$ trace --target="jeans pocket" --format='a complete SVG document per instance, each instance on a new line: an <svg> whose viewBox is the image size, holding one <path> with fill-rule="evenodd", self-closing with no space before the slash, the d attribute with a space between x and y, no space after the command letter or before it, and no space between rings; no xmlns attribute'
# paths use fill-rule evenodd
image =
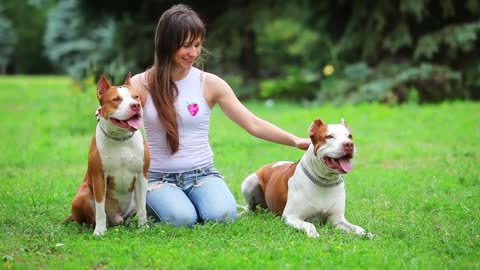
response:
<svg viewBox="0 0 480 270"><path fill-rule="evenodd" d="M172 179L167 176L163 176L161 179L157 180L153 180L149 182L148 191L150 192L155 190L165 185L178 186ZM169 180L170 178L170 182Z"/></svg>

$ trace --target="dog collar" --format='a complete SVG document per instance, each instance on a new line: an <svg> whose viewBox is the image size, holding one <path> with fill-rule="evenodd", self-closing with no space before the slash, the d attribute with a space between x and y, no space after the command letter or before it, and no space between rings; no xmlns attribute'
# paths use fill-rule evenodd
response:
<svg viewBox="0 0 480 270"><path fill-rule="evenodd" d="M324 178L316 178L311 175L305 167L300 164L300 166L305 175L309 178L312 182L321 187L327 188L334 187L342 183L343 182L343 178L342 175L339 175L338 179L334 182L328 180Z"/></svg>
<svg viewBox="0 0 480 270"><path fill-rule="evenodd" d="M114 137L109 134L105 131L104 130L101 126L100 124L99 126L104 135L109 138L113 140L120 141L124 141L129 139L133 136L135 132L131 132L128 136L121 138Z"/></svg>

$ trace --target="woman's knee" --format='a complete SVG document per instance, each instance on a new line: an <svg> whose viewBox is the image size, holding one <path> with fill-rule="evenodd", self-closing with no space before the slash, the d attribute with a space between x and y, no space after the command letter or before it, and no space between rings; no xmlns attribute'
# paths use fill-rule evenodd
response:
<svg viewBox="0 0 480 270"><path fill-rule="evenodd" d="M218 207L207 209L204 212L200 218L202 221L207 222L211 221L221 223L230 223L234 221L236 219L237 215L237 210L235 205L235 208L227 207Z"/></svg>
<svg viewBox="0 0 480 270"><path fill-rule="evenodd" d="M197 214L195 213L179 212L175 212L170 215L161 218L160 220L176 227L190 227L197 223L198 219Z"/></svg>
<svg viewBox="0 0 480 270"><path fill-rule="evenodd" d="M160 188L149 192L147 195L146 205L148 214L156 221L165 222L175 226L192 226L197 222L198 218L195 208L186 195L179 189L175 187L167 185L165 185Z"/></svg>
<svg viewBox="0 0 480 270"><path fill-rule="evenodd" d="M153 208L147 201L147 212L155 221L160 222L164 222L177 227L188 226L186 227L193 226L198 221L198 217L196 211L191 209L188 207L183 209L177 208L170 206L161 206L161 208Z"/></svg>
<svg viewBox="0 0 480 270"><path fill-rule="evenodd" d="M237 216L236 200L223 179L214 176L202 179L201 185L193 188L190 193L189 196L192 202L195 206L200 220L204 222L212 221L217 222L233 222Z"/></svg>

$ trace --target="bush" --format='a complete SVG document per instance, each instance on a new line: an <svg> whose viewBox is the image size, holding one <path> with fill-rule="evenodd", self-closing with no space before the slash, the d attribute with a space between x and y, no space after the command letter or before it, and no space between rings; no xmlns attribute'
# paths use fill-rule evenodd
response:
<svg viewBox="0 0 480 270"><path fill-rule="evenodd" d="M417 103L440 101L445 98L456 99L464 99L468 98L467 91L459 92L461 77L461 73L455 71L446 66L437 65L433 65L429 63L422 63L417 66L411 66L409 62L403 63L383 63L375 67L369 67L365 62L359 62L345 67L342 73L323 82L322 88L317 94L317 98L319 102L351 103L374 102L390 103L391 104L407 102L415 99ZM413 97L411 92L414 88L417 96Z"/></svg>
<svg viewBox="0 0 480 270"><path fill-rule="evenodd" d="M50 49L46 51L48 57L61 71L66 73L73 78L82 83L84 78L90 78L92 74L96 74L101 73L110 79L113 83L117 82L122 83L125 76L131 66L134 59L126 61L121 53L117 53L119 49L115 45L117 29L115 22L111 19L107 18L98 22L92 23L85 20L85 17L81 16L77 0L66 0L58 3L56 7L50 11L48 18L47 30L44 38L44 46Z"/></svg>
<svg viewBox="0 0 480 270"><path fill-rule="evenodd" d="M447 99L480 98L480 22L478 18L480 7L478 0L460 1L419 1L415 0L393 1L250 1L242 4L232 1L199 4L195 1L185 1L197 10L206 23L208 34L206 45L214 56L206 63L208 70L223 76L233 74L232 82L236 91L241 97L250 98L318 99L322 102L376 102L399 103L407 101L411 89L417 89L419 102L435 102ZM166 1L131 1L121 0L113 7L109 2L89 0L81 1L83 8L78 9L78 0L59 1L48 34L54 49L50 58L71 74L83 76L88 66L101 66L111 77L122 78L126 70L144 68L151 60L154 23L161 12L170 6ZM336 73L326 77L322 69L327 66L335 67ZM131 45L130 40L135 40L135 46ZM79 14L80 10L90 14ZM109 24L114 17L115 23Z"/></svg>
<svg viewBox="0 0 480 270"><path fill-rule="evenodd" d="M301 69L295 66L287 67L285 72L283 72L284 76L278 78L261 80L259 84L259 96L262 98L277 98L297 101L305 99L309 100L313 99L320 86L320 75L317 73L307 69Z"/></svg>
<svg viewBox="0 0 480 270"><path fill-rule="evenodd" d="M14 51L16 40L17 42L15 31L10 20L2 15L2 9L0 5L0 36L2 37L0 40L0 74L6 73L7 65L11 62L11 57Z"/></svg>

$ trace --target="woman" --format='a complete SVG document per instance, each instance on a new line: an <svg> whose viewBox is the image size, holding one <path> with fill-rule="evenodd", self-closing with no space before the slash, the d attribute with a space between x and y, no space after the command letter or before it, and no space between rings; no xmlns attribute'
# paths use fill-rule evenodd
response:
<svg viewBox="0 0 480 270"><path fill-rule="evenodd" d="M241 104L228 84L216 75L199 70L192 65L201 57L202 45L206 32L204 24L192 9L184 5L175 5L161 15L156 29L154 65L146 71L131 78L131 82L134 87L142 90L142 99L144 114L144 129L151 157L151 161L148 174L149 190L147 197L147 210L156 220L165 221L175 226L190 226L198 222L214 221L219 222L231 222L236 218L237 212L235 199L219 172L213 166L213 154L208 139L210 112L214 105L218 104L223 112L238 125L254 136L269 141L304 149L308 148L310 140L297 137L257 117Z"/></svg>

